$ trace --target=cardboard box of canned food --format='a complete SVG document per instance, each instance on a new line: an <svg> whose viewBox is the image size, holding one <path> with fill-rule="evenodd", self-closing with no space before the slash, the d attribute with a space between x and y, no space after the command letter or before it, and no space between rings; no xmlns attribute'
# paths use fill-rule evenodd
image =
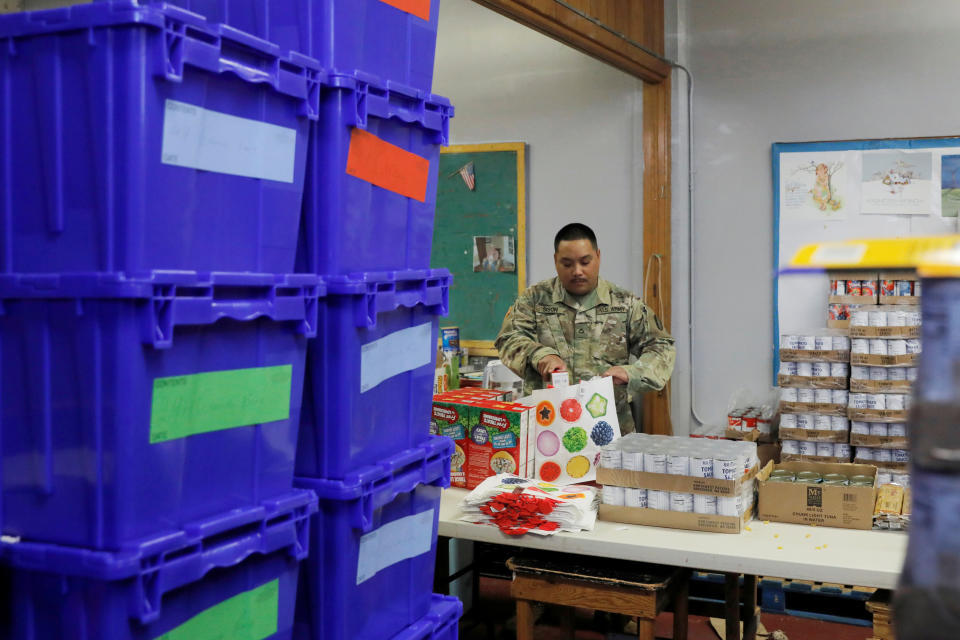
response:
<svg viewBox="0 0 960 640"><path fill-rule="evenodd" d="M909 380L867 380L851 378L850 383L850 391L854 393L871 393L894 394L908 394L912 392L913 382Z"/></svg>
<svg viewBox="0 0 960 640"><path fill-rule="evenodd" d="M904 435L890 436L864 434L862 433L850 433L850 445L871 447L887 449L907 449L909 446L908 437Z"/></svg>
<svg viewBox="0 0 960 640"><path fill-rule="evenodd" d="M842 443L847 442L849 431L818 430L812 430L796 428L781 428L779 437L783 440L790 440L814 442L837 443Z"/></svg>
<svg viewBox="0 0 960 640"><path fill-rule="evenodd" d="M849 326L850 339L857 338L911 339L920 339L922 330L920 326Z"/></svg>
<svg viewBox="0 0 960 640"><path fill-rule="evenodd" d="M836 463L850 463L850 457L809 455L805 454L798 454L781 452L781 462L805 462L822 464L827 463L833 464Z"/></svg>
<svg viewBox="0 0 960 640"><path fill-rule="evenodd" d="M896 271L892 272L880 272L878 276L879 280L878 299L881 304L906 305L917 305L922 295L922 283L915 272L905 272Z"/></svg>
<svg viewBox="0 0 960 640"><path fill-rule="evenodd" d="M879 297L879 274L875 271L852 271L848 272L827 272L830 280L829 302L837 304L876 304Z"/></svg>
<svg viewBox="0 0 960 640"><path fill-rule="evenodd" d="M816 377L784 374L780 373L778 376L778 386L783 387L809 389L838 390L843 390L847 389L847 377Z"/></svg>
<svg viewBox="0 0 960 640"><path fill-rule="evenodd" d="M843 528L872 529L876 489L876 468L870 465L843 463L792 462L787 461L778 465L768 464L758 475L759 494L758 517L762 520ZM848 477L863 475L873 478L873 485L867 486L832 485L789 482L771 482L770 477L775 469L783 469L796 473L804 471L810 471L822 474L841 474Z"/></svg>
<svg viewBox="0 0 960 640"><path fill-rule="evenodd" d="M597 484L667 492L696 494L731 500L736 500L743 494L745 486L755 478L759 470L756 465L737 480L726 480L634 471L599 467L597 473ZM754 506L747 507L740 516L671 511L667 510L601 504L599 508L599 518L610 521L700 531L724 533L739 533L752 517Z"/></svg>

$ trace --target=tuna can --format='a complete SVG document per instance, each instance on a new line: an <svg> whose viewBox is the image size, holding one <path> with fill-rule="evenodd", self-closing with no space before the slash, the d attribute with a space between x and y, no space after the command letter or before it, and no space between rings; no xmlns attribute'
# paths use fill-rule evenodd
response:
<svg viewBox="0 0 960 640"><path fill-rule="evenodd" d="M781 447L782 453L787 454L798 455L799 453L798 441L794 440L783 440L781 443ZM781 421L781 427L783 426Z"/></svg>
<svg viewBox="0 0 960 640"><path fill-rule="evenodd" d="M870 367L861 365L851 365L851 379L858 380L869 380L870 372Z"/></svg>
<svg viewBox="0 0 960 640"><path fill-rule="evenodd" d="M785 334L781 336L780 347L781 349L794 350L798 350L800 347L800 341L799 336L790 334Z"/></svg>
<svg viewBox="0 0 960 640"><path fill-rule="evenodd" d="M846 295L853 296L860 296L862 293L862 286L861 281L857 280L847 280L845 287L846 291Z"/></svg>
<svg viewBox="0 0 960 640"><path fill-rule="evenodd" d="M878 287L878 280L861 280L861 296L876 296Z"/></svg>
<svg viewBox="0 0 960 640"><path fill-rule="evenodd" d="M873 327L887 327L887 312L884 310L870 310L868 313L868 326Z"/></svg>
<svg viewBox="0 0 960 640"><path fill-rule="evenodd" d="M793 429L797 428L797 418L796 414L781 414L780 421L780 428L785 429ZM705 477L711 477L709 476L702 476ZM712 476L712 469L711 474Z"/></svg>
<svg viewBox="0 0 960 640"><path fill-rule="evenodd" d="M644 453L643 454L643 469L645 472L652 473L667 474L667 454L657 451L649 451Z"/></svg>
<svg viewBox="0 0 960 640"><path fill-rule="evenodd" d="M779 373L782 375L793 376L797 375L797 362L788 362L782 361L780 365Z"/></svg>
<svg viewBox="0 0 960 640"><path fill-rule="evenodd" d="M815 350L822 351L833 351L833 341L832 336L827 335L815 336Z"/></svg>
<svg viewBox="0 0 960 640"><path fill-rule="evenodd" d="M797 362L797 375L803 377L812 377L813 373L813 363L809 362Z"/></svg>
<svg viewBox="0 0 960 640"><path fill-rule="evenodd" d="M693 494L693 511L698 514L708 514L712 515L717 513L717 496L698 494Z"/></svg>
<svg viewBox="0 0 960 640"><path fill-rule="evenodd" d="M901 449L894 449L892 452L892 461L900 463L906 463L910 461L910 454L909 450Z"/></svg>
<svg viewBox="0 0 960 640"><path fill-rule="evenodd" d="M883 381L888 379L889 373L887 369L883 367L869 367L869 379L873 381Z"/></svg>
<svg viewBox="0 0 960 640"><path fill-rule="evenodd" d="M799 454L803 456L816 456L816 443L808 441L799 441L798 444Z"/></svg>
<svg viewBox="0 0 960 640"><path fill-rule="evenodd" d="M832 431L832 417L827 415L821 415L817 414L814 418L814 429L818 431Z"/></svg>
<svg viewBox="0 0 960 640"><path fill-rule="evenodd" d="M833 336L833 350L838 351L849 351L851 346L851 341L850 336Z"/></svg>
<svg viewBox="0 0 960 640"><path fill-rule="evenodd" d="M905 367L894 367L887 369L888 380L895 381L905 381L907 378L907 371Z"/></svg>
<svg viewBox="0 0 960 640"><path fill-rule="evenodd" d="M870 431L870 423L863 421L851 421L851 433L865 435L869 435Z"/></svg>
<svg viewBox="0 0 960 640"><path fill-rule="evenodd" d="M888 349L887 340L883 339L869 339L869 351L870 355L888 355Z"/></svg>
<svg viewBox="0 0 960 640"><path fill-rule="evenodd" d="M898 280L895 284L895 296L914 296L914 291L913 282L908 280Z"/></svg>
<svg viewBox="0 0 960 640"><path fill-rule="evenodd" d="M822 404L832 404L832 390L826 389L815 389L814 392L814 398L815 403Z"/></svg>
<svg viewBox="0 0 960 640"><path fill-rule="evenodd" d="M886 394L867 394L866 401L867 409L874 410L886 410Z"/></svg>
<svg viewBox="0 0 960 640"><path fill-rule="evenodd" d="M896 295L896 291L897 289L895 280L880 280L880 288L879 292L881 296L892 296Z"/></svg>
<svg viewBox="0 0 960 640"><path fill-rule="evenodd" d="M858 309L850 312L850 326L860 326L864 327L869 326L869 311Z"/></svg>
<svg viewBox="0 0 960 640"><path fill-rule="evenodd" d="M886 410L901 411L905 410L905 397L901 394L891 394L886 397Z"/></svg>
<svg viewBox="0 0 960 640"><path fill-rule="evenodd" d="M893 462L893 454L891 450L887 449L873 448L873 459L878 462Z"/></svg>
<svg viewBox="0 0 960 640"><path fill-rule="evenodd" d="M830 377L845 378L849 375L849 365L846 363L841 363L832 362L830 365Z"/></svg>
<svg viewBox="0 0 960 640"><path fill-rule="evenodd" d="M799 429L810 430L814 429L815 420L813 414L797 414L796 418L797 428Z"/></svg>
<svg viewBox="0 0 960 640"><path fill-rule="evenodd" d="M906 423L892 423L888 425L888 435L892 437L907 437Z"/></svg>
<svg viewBox="0 0 960 640"><path fill-rule="evenodd" d="M843 416L831 416L831 431L845 432L849 430L850 426L849 419Z"/></svg>
<svg viewBox="0 0 960 640"><path fill-rule="evenodd" d="M836 390L831 390L831 403L838 405L847 406L849 398L849 391L845 389L840 389Z"/></svg>
<svg viewBox="0 0 960 640"><path fill-rule="evenodd" d="M648 508L664 511L670 511L670 492L651 489L647 491L647 500Z"/></svg>
<svg viewBox="0 0 960 640"><path fill-rule="evenodd" d="M917 354L921 353L921 341L918 339L907 339L906 342L906 354Z"/></svg>
<svg viewBox="0 0 960 640"><path fill-rule="evenodd" d="M826 442L820 442L816 444L816 455L819 457L833 457L834 449L834 443Z"/></svg>
<svg viewBox="0 0 960 640"><path fill-rule="evenodd" d="M692 493L676 492L670 492L670 510L677 512L693 512L693 505L694 497Z"/></svg>
<svg viewBox="0 0 960 640"><path fill-rule="evenodd" d="M873 449L869 447L857 446L855 452L855 459L862 461L871 461L874 459L873 454Z"/></svg>
<svg viewBox="0 0 960 640"><path fill-rule="evenodd" d="M815 394L815 390L811 389L797 389L797 401L803 403L814 403L816 395Z"/></svg>
<svg viewBox="0 0 960 640"><path fill-rule="evenodd" d="M624 506L625 502L625 491L624 487L609 485L603 485L601 491L603 505L604 504L615 506Z"/></svg>
<svg viewBox="0 0 960 640"><path fill-rule="evenodd" d="M846 460L850 460L850 445L847 443L833 443L834 451L834 457L840 458Z"/></svg>
<svg viewBox="0 0 960 640"><path fill-rule="evenodd" d="M853 338L852 341L852 354L869 354L870 350L870 343L869 339L863 338Z"/></svg>
<svg viewBox="0 0 960 640"><path fill-rule="evenodd" d="M870 430L869 435L874 436L881 436L886 437L888 434L888 429L886 423L870 423Z"/></svg>
<svg viewBox="0 0 960 640"><path fill-rule="evenodd" d="M830 362L814 362L812 368L812 377L830 377Z"/></svg>
<svg viewBox="0 0 960 640"><path fill-rule="evenodd" d="M624 496L624 505L628 507L639 508L647 508L648 504L647 499L647 489L631 488L626 488Z"/></svg>
<svg viewBox="0 0 960 640"><path fill-rule="evenodd" d="M798 389L790 387L784 387L780 389L780 398L781 402L798 402Z"/></svg>
<svg viewBox="0 0 960 640"><path fill-rule="evenodd" d="M684 454L668 454L667 459L667 474L674 475L686 476L690 474L690 461L688 456Z"/></svg>
<svg viewBox="0 0 960 640"><path fill-rule="evenodd" d="M902 310L895 310L887 311L887 326L894 327L902 327L906 326L906 320L907 322L906 313Z"/></svg>
<svg viewBox="0 0 960 640"><path fill-rule="evenodd" d="M895 356L906 355L907 351L907 341L903 339L893 339L888 341L888 355Z"/></svg>
<svg viewBox="0 0 960 640"><path fill-rule="evenodd" d="M800 350L815 350L816 338L813 336L802 335L798 337L798 345Z"/></svg>

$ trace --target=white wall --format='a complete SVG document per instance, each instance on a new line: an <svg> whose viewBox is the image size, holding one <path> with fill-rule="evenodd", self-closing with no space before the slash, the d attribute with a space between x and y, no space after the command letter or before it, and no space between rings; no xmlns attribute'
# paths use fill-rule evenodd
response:
<svg viewBox="0 0 960 640"><path fill-rule="evenodd" d="M773 227L770 146L773 142L960 135L956 104L960 101L955 60L960 59L960 4L954 0L928 0L906 3L895 0L806 0L728 0L714 3L681 0L668 8L678 26L672 42L680 41L680 58L688 60L695 79L695 248L696 408L703 419L722 421L728 395L741 384L760 389L770 384L772 331L772 259ZM688 258L682 235L686 216L679 179L674 181L674 301L675 334L687 321L685 304L676 304L687 296L684 268ZM683 337L674 387L675 423L681 428L689 413L685 341Z"/></svg>
<svg viewBox="0 0 960 640"><path fill-rule="evenodd" d="M528 283L554 276L552 237L562 225L575 221L585 222L597 232L602 255L601 275L640 294L642 259L642 167L641 134L642 82L504 17L469 0L441 0L434 92L451 98L457 110L451 124L452 144L519 141L528 143Z"/></svg>

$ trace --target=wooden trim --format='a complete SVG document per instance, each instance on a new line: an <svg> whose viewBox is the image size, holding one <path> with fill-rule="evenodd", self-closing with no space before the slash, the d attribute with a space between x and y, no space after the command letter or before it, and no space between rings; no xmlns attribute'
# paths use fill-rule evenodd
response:
<svg viewBox="0 0 960 640"><path fill-rule="evenodd" d="M649 279L653 284L647 302L669 331L671 324L671 181L670 177L671 155L670 151L671 109L671 82L667 79L658 84L643 83L643 151L644 165L643 188L643 255L651 269L661 269L661 273L651 273ZM663 391L646 393L643 398L642 423L644 431L648 433L671 435L673 431L670 418L669 384ZM649 261L654 254L661 256L659 261Z"/></svg>
<svg viewBox="0 0 960 640"><path fill-rule="evenodd" d="M499 355L494 345L494 341L476 340L461 340L461 346L467 348L470 356L489 356L497 358Z"/></svg>
<svg viewBox="0 0 960 640"><path fill-rule="evenodd" d="M478 3L641 79L658 84L670 76L670 65L618 37L552 0L473 0ZM655 52L663 52L663 0L630 0L626 12L622 5L629 0L609 0L605 3L569 0L575 6L580 5L584 12Z"/></svg>
<svg viewBox="0 0 960 640"><path fill-rule="evenodd" d="M583 607L616 613L653 619L657 614L657 592L623 589L612 586L589 584L582 581L571 581L560 579L535 578L521 575L514 575L511 585L511 596L518 600L537 601L566 606Z"/></svg>

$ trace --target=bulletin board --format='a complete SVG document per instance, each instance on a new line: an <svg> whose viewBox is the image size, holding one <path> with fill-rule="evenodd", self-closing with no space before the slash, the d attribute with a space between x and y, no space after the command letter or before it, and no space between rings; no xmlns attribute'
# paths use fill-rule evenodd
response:
<svg viewBox="0 0 960 640"><path fill-rule="evenodd" d="M515 143L456 145L443 149L440 158L437 203L431 264L435 268L448 268L454 277L450 295L450 314L442 325L460 327L461 344L477 355L497 355L493 344L507 310L526 286L525 189L525 143Z"/></svg>
<svg viewBox="0 0 960 640"><path fill-rule="evenodd" d="M801 246L813 243L861 238L889 238L956 233L960 200L960 137L864 140L772 144L772 157L774 206L774 252L773 377L775 385L779 363L779 338L780 334L815 330L826 326L829 282L826 274L779 275L782 270Z"/></svg>

